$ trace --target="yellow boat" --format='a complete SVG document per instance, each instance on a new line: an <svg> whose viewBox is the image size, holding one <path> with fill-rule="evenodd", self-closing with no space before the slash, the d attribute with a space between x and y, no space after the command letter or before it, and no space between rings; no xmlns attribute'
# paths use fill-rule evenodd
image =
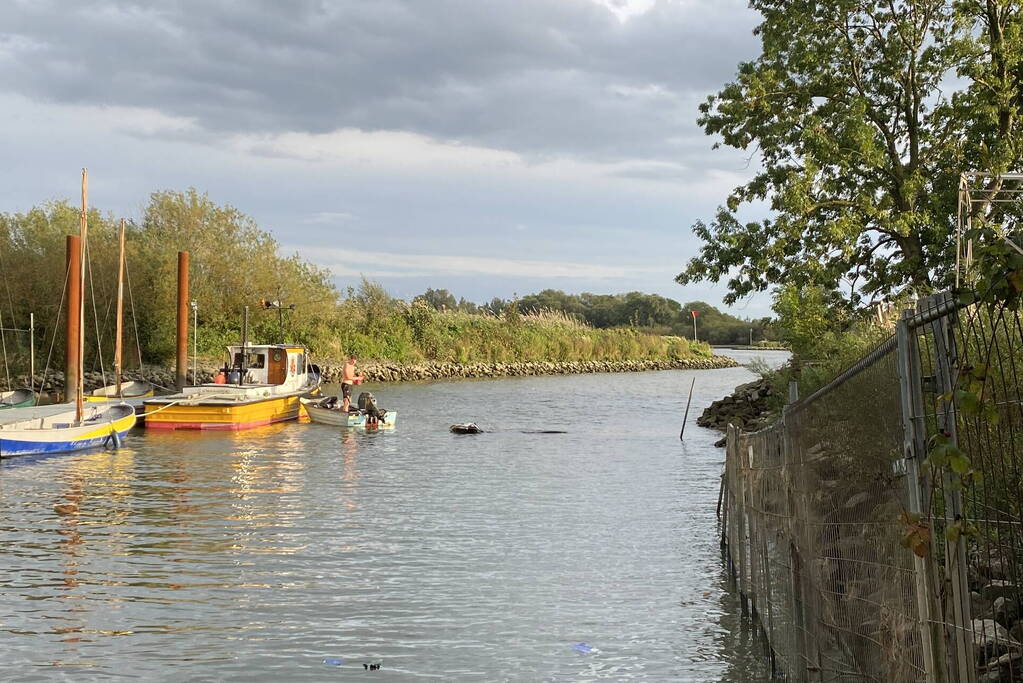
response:
<svg viewBox="0 0 1023 683"><path fill-rule="evenodd" d="M229 363L221 374L224 383L209 383L185 388L182 392L144 401L145 428L154 429L242 430L298 418L300 407L300 397L318 387L320 379L316 366L308 364L308 350L296 345L247 345L228 347Z"/></svg>

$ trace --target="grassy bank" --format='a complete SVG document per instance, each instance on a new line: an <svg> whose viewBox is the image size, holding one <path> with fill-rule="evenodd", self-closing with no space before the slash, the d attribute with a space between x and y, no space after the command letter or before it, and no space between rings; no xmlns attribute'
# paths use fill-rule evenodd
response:
<svg viewBox="0 0 1023 683"><path fill-rule="evenodd" d="M306 340L319 358L338 359L352 352L363 358L406 363L429 361L456 363L501 363L543 361L588 361L673 360L711 357L710 346L678 337L649 334L628 328L594 329L559 312L545 311L520 314L514 307L501 316L440 311L418 302L408 303L390 298L376 285L365 283L359 293L342 301L339 307L339 316L330 332Z"/></svg>

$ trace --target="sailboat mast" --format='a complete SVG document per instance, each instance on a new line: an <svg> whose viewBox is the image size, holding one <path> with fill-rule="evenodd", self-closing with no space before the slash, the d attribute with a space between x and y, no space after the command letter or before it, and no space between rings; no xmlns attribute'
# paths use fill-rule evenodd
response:
<svg viewBox="0 0 1023 683"><path fill-rule="evenodd" d="M119 238L119 261L117 295L116 328L114 359L114 367L116 394L120 398L122 391L123 313L123 297L125 262L125 220L121 219Z"/></svg>
<svg viewBox="0 0 1023 683"><path fill-rule="evenodd" d="M79 321L78 377L75 401L76 405L76 421L81 422L84 414L83 395L83 386L84 382L83 371L84 366L85 298L85 277L86 269L83 263L78 274L80 283L81 301L78 313ZM81 197L80 238L83 262L87 252L87 237L88 229L87 208L88 176L87 169L82 168Z"/></svg>

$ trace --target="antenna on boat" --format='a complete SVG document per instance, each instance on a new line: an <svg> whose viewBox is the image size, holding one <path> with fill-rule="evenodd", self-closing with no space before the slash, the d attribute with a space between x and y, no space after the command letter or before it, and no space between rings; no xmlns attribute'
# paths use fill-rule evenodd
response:
<svg viewBox="0 0 1023 683"><path fill-rule="evenodd" d="M81 266L81 253L78 262L79 273L75 274L78 278L80 290L80 299L77 313L78 319L78 335L76 393L75 398L76 422L81 423L84 411L83 399L84 335L85 327L84 323L85 311L85 269ZM87 208L88 176L87 168L82 168L81 195L80 236L80 252L84 254L87 244L88 227Z"/></svg>
<svg viewBox="0 0 1023 683"><path fill-rule="evenodd" d="M287 305L284 303L281 291L278 288L278 298L275 300L269 300L262 297L259 301L259 306L265 310L271 310L276 309L278 312L280 341L281 345L286 343L284 323L284 310L294 311L296 307L294 303Z"/></svg>

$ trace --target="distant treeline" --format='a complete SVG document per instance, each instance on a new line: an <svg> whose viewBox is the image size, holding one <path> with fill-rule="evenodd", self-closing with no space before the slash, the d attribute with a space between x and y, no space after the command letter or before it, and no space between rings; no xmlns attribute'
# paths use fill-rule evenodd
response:
<svg viewBox="0 0 1023 683"><path fill-rule="evenodd" d="M446 289L428 289L417 298L440 312L444 310L501 315L514 304L519 312L530 313L545 311L558 311L597 329L627 327L643 329L652 333L667 334L692 338L693 334L692 310L697 312L697 339L716 345L743 344L777 341L779 337L771 318L745 319L730 315L704 302L697 301L684 304L658 295L633 292L622 294L569 294L559 290L549 289L514 300L495 298L486 304L478 305L463 298L458 299Z"/></svg>
<svg viewBox="0 0 1023 683"><path fill-rule="evenodd" d="M259 344L285 341L306 344L320 359L338 359L353 352L364 358L400 362L487 362L613 360L667 360L710 354L708 347L668 333L677 328L659 323L664 319L636 312L598 320L527 298L514 305L497 300L483 307L455 301L443 290L431 290L412 303L393 298L378 284L363 279L361 286L339 293L329 272L296 255L282 256L278 243L249 217L233 207L218 205L193 188L184 192L164 191L152 194L141 218L126 223L128 282L126 294L125 368L136 367L140 361L165 364L174 357L176 320L176 252L190 252L190 293L198 320L197 350L203 359L222 359L225 346L239 342L242 311L250 307L250 340ZM68 201L54 201L22 213L0 214L0 343L5 364L0 371L10 376L23 375L28 367L28 336L24 331L34 313L37 367L63 368L66 288L65 235L79 233L79 209ZM86 288L86 368L110 370L114 341L119 217L90 208Z"/></svg>

